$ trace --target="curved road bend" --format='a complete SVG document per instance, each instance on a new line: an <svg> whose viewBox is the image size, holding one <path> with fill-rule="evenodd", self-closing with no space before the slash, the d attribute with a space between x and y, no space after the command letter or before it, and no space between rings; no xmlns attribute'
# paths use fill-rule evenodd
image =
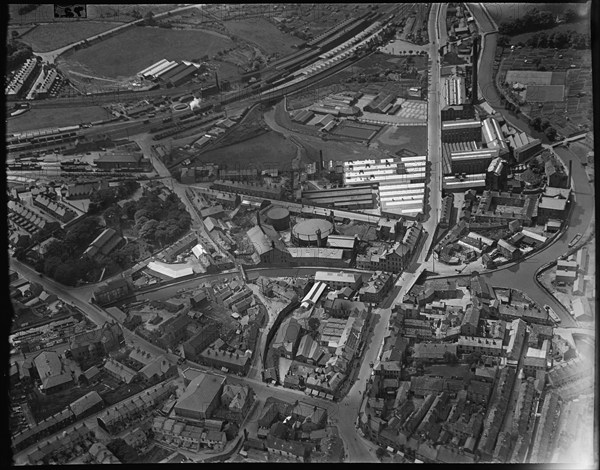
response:
<svg viewBox="0 0 600 470"><path fill-rule="evenodd" d="M479 28L482 40L481 50L479 55L478 70L478 79L480 94L497 112L501 114L508 123L514 127L523 131L530 133L529 124L527 120L517 117L513 114L507 111L501 103L501 96L496 87L494 72L494 63L497 44L498 33L496 28L490 21L484 10L483 4L470 3L468 6Z"/></svg>

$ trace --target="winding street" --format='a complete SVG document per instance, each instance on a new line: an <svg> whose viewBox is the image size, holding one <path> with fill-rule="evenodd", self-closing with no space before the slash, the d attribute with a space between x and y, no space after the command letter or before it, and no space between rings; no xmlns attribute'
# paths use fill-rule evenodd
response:
<svg viewBox="0 0 600 470"><path fill-rule="evenodd" d="M376 309L373 313L376 319L371 339L365 350L357 378L347 395L338 403L307 396L303 392L268 385L256 379L226 374L229 382L246 384L253 388L259 400L263 401L270 396L293 402L297 399L326 408L331 422L337 426L345 447L347 462L378 463L375 453L376 445L359 436L355 427L355 422L363 403L363 393L371 372L370 363L375 361L385 338L391 309ZM594 216L593 189L578 158L567 148L559 147L554 150L566 165L573 161L573 184L575 200L567 229L557 241L518 265L490 273L482 274L492 286L508 287L525 291L536 303L550 305L561 317L563 327L577 325L566 310L534 282L537 268L556 259L567 251L569 242L576 233L586 233ZM429 152L431 164L431 178L429 188L430 211L429 218L424 225L429 234L434 234L438 211L433 211L439 204L441 193L441 174L438 164L441 157L439 146L439 66L436 41L431 42L431 81L429 93ZM105 310L90 303L94 285L71 289L63 286L45 277L39 277L37 272L11 257L10 264L19 274L41 284L48 291L80 309L90 320L99 325L111 318ZM180 357L168 353L131 333L126 331L126 342L139 346L155 355L164 354L175 363ZM269 274L281 276L313 273L320 268L262 268L251 271L252 275L258 271L265 275ZM404 273L395 284L401 290L393 297L397 303L411 287L423 269L423 265L414 273ZM173 181L173 189L185 203L197 227L203 228L202 222L185 193L186 186ZM441 20L439 16L439 4L434 4L430 12L429 25L431 38L439 39L435 29ZM160 295L199 283L201 279L192 279L166 288ZM160 176L171 177L170 172L154 157L153 162ZM137 140L146 155L152 155L148 138L142 137ZM423 261L431 242L431 235L419 256L419 262ZM192 366L187 360L181 367Z"/></svg>
<svg viewBox="0 0 600 470"><path fill-rule="evenodd" d="M524 291L533 300L540 305L548 304L561 317L561 327L577 327L576 323L572 317L565 308L535 282L536 271L542 266L557 260L560 256L568 251L568 245L575 235L579 233L583 234L588 230L593 219L595 210L594 201L594 191L587 178L585 171L578 157L565 147L558 147L553 150L563 161L567 166L572 161L572 185L575 195L567 229L556 242L522 262L512 267L483 275L492 286L508 287Z"/></svg>

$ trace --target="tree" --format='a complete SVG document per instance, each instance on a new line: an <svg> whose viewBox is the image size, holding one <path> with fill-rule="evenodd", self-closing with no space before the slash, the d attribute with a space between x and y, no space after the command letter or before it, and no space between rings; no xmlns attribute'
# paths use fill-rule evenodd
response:
<svg viewBox="0 0 600 470"><path fill-rule="evenodd" d="M498 46L503 47L509 47L510 45L510 39L506 36L500 36L498 39L497 44Z"/></svg>
<svg viewBox="0 0 600 470"><path fill-rule="evenodd" d="M569 8L564 12L563 17L565 23L571 23L576 21L577 19L577 14L573 8Z"/></svg>
<svg viewBox="0 0 600 470"><path fill-rule="evenodd" d="M545 130L545 134L547 138L551 141L553 141L556 139L557 133L556 129L554 127L550 126Z"/></svg>
<svg viewBox="0 0 600 470"><path fill-rule="evenodd" d="M121 209L122 215L125 215L127 219L133 220L135 214L138 209L137 203L134 201L128 201L127 200Z"/></svg>
<svg viewBox="0 0 600 470"><path fill-rule="evenodd" d="M457 356L453 353L449 351L446 351L444 354L444 361L451 364L454 364L458 362L458 360Z"/></svg>
<svg viewBox="0 0 600 470"><path fill-rule="evenodd" d="M544 131L550 126L550 122L546 119L544 119L541 123L541 130Z"/></svg>
<svg viewBox="0 0 600 470"><path fill-rule="evenodd" d="M467 356L466 361L469 365L473 365L478 363L481 358L481 353L477 351L475 351Z"/></svg>
<svg viewBox="0 0 600 470"><path fill-rule="evenodd" d="M123 463L135 463L139 461L139 456L136 450L129 445L121 438L117 438L109 442L106 447Z"/></svg>
<svg viewBox="0 0 600 470"><path fill-rule="evenodd" d="M381 446L377 448L376 452L376 456L380 459L382 459L386 454L386 450Z"/></svg>
<svg viewBox="0 0 600 470"><path fill-rule="evenodd" d="M320 323L319 319L315 317L310 317L308 320L308 325L311 330L318 330Z"/></svg>
<svg viewBox="0 0 600 470"><path fill-rule="evenodd" d="M144 25L148 26L152 26L156 25L156 22L154 18L154 15L152 11L148 11L144 16Z"/></svg>
<svg viewBox="0 0 600 470"><path fill-rule="evenodd" d="M542 130L541 129L541 117L538 116L536 117L530 121L530 126L534 129L538 131Z"/></svg>

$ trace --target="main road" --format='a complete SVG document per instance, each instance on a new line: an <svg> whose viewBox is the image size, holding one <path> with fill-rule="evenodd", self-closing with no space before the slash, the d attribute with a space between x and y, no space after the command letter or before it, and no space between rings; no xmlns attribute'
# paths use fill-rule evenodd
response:
<svg viewBox="0 0 600 470"><path fill-rule="evenodd" d="M442 182L441 122L440 99L440 80L439 31L446 28L445 19L441 13L442 5L437 3L431 5L428 23L430 43L430 49L429 60L430 66L428 98L428 158L430 175L428 185L428 199L429 211L427 220L423 223L423 227L427 234L425 244L418 258L419 263L424 262L430 249L438 222L439 211L441 206Z"/></svg>

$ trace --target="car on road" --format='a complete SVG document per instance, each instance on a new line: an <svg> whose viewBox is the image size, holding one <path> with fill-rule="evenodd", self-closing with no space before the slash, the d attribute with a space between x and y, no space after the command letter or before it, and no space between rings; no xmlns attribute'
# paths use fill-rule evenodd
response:
<svg viewBox="0 0 600 470"><path fill-rule="evenodd" d="M552 308L547 305L544 305L544 308L548 313L550 317L556 324L560 324L561 323L561 319L560 318Z"/></svg>
<svg viewBox="0 0 600 470"><path fill-rule="evenodd" d="M581 233L577 233L569 243L568 245L570 249L572 247L581 239L582 235Z"/></svg>

